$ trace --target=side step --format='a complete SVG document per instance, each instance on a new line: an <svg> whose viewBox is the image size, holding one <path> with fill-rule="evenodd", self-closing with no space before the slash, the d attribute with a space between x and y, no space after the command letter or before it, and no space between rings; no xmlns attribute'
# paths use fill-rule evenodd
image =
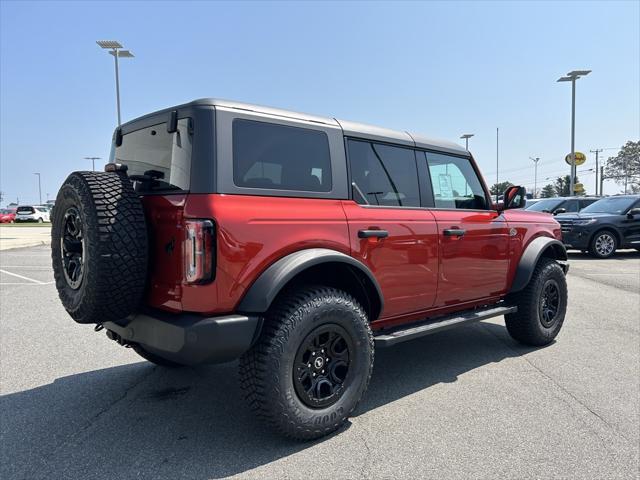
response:
<svg viewBox="0 0 640 480"><path fill-rule="evenodd" d="M427 323L421 323L420 325L400 330L396 330L390 333L382 333L374 337L376 347L388 347L399 343L442 331L454 327L473 323L499 316L516 312L518 307L512 306L501 306L489 308L470 310L439 318L438 320Z"/></svg>

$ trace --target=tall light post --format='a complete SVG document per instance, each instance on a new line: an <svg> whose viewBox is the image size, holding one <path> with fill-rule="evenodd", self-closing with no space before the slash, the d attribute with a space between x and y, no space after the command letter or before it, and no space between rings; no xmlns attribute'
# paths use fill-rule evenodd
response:
<svg viewBox="0 0 640 480"><path fill-rule="evenodd" d="M465 139L465 147L468 152L468 144L469 138L473 137L475 135L473 134L462 134L464 135L460 136L460 139Z"/></svg>
<svg viewBox="0 0 640 480"><path fill-rule="evenodd" d="M39 198L39 204L42 204L41 197L41 175L38 171L33 174L38 176L38 180Z"/></svg>
<svg viewBox="0 0 640 480"><path fill-rule="evenodd" d="M537 196L537 166L540 159L539 157L529 157L534 163L535 164L534 171L534 193L533 197L536 198Z"/></svg>
<svg viewBox="0 0 640 480"><path fill-rule="evenodd" d="M571 163L570 186L569 196L573 196L575 194L574 189L574 185L576 172L575 157L575 84L576 80L591 73L591 70L576 70L570 72L565 76L558 79L557 82L572 82L572 105L571 128Z"/></svg>
<svg viewBox="0 0 640 480"><path fill-rule="evenodd" d="M91 160L92 162L92 171L95 171L95 160L98 160L102 158L100 157L84 157L85 160Z"/></svg>
<svg viewBox="0 0 640 480"><path fill-rule="evenodd" d="M115 62L116 93L118 123L119 127L121 124L120 98L119 79L119 65L118 58L131 58L135 56L128 50L120 50L124 47L119 42L115 41L98 41L96 42L101 48L110 50L109 53L114 56Z"/></svg>

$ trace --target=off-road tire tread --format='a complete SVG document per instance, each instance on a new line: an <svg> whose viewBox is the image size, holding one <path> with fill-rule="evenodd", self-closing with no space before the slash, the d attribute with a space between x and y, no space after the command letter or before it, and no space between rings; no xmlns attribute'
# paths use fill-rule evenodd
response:
<svg viewBox="0 0 640 480"><path fill-rule="evenodd" d="M141 303L145 289L148 264L148 234L142 203L125 174L101 172L74 172L69 175L58 193L52 226L52 259L55 281L60 298L68 313L79 323L100 323L120 320L135 311ZM90 252L86 276L83 280L81 298L77 299L66 283L60 259L60 240L66 208L62 208L64 199L76 195Z"/></svg>
<svg viewBox="0 0 640 480"><path fill-rule="evenodd" d="M283 401L284 394L277 392L275 396L279 401L274 405L267 396L267 392L278 388L277 373L267 368L269 359L278 358L283 352L291 331L300 322L304 320L305 314L319 302L337 302L356 311L358 316L365 326L370 349L369 366L362 394L366 390L372 374L374 358L374 341L364 309L352 296L340 290L322 286L313 286L289 291L280 297L267 314L260 337L256 345L241 357L239 368L240 385L245 399L255 415L267 425L283 435L294 439L309 440L324 436L338 429L348 418L361 400L362 395L354 405L331 423L317 427L309 428L295 421L295 412L290 416L290 406Z"/></svg>
<svg viewBox="0 0 640 480"><path fill-rule="evenodd" d="M567 303L567 288L565 275L561 267L555 260L543 256L536 266L528 285L521 291L510 296L507 300L510 304L518 307L517 312L505 315L505 324L510 336L522 344L534 346L543 346L552 342L560 330L564 321ZM560 288L560 294L564 299L564 310L558 321L548 330L540 323L538 310L539 294L542 284L550 275L554 275Z"/></svg>

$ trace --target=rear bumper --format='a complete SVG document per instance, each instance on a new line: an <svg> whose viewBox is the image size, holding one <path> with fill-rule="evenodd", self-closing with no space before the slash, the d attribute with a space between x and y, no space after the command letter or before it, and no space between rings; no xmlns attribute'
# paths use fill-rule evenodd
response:
<svg viewBox="0 0 640 480"><path fill-rule="evenodd" d="M205 317L193 314L173 314L157 311L138 314L128 317L122 325L108 321L103 326L110 332L110 336L123 343L138 343L151 353L180 364L189 365L226 362L237 358L249 349L260 332L262 322L262 318L258 316L232 315L213 317Z"/></svg>

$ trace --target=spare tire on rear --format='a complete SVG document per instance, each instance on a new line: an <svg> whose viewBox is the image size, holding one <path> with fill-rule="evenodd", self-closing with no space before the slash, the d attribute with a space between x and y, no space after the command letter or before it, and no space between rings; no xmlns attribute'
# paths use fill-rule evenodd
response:
<svg viewBox="0 0 640 480"><path fill-rule="evenodd" d="M72 318L79 323L100 323L120 320L134 312L140 305L145 289L148 260L148 243L146 223L141 201L126 174L101 172L72 172L64 182L57 196L52 223L52 261L56 286L63 305Z"/></svg>

